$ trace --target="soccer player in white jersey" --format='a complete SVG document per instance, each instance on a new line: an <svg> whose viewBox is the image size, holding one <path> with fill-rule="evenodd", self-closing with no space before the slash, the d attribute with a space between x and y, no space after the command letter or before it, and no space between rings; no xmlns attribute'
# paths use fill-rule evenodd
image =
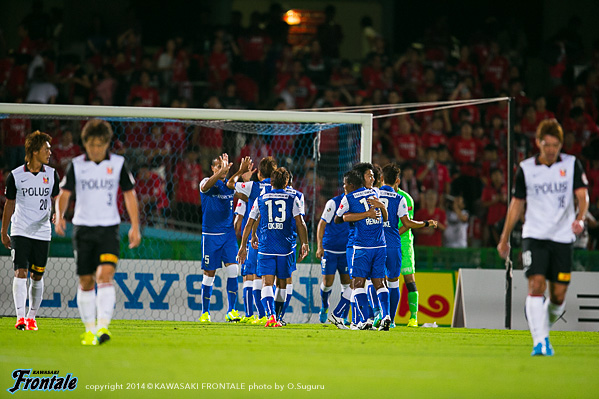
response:
<svg viewBox="0 0 599 399"><path fill-rule="evenodd" d="M16 311L17 321L14 328L21 330L39 330L35 318L41 304L44 284L43 276L47 262L51 237L50 217L52 208L52 200L59 192L59 179L56 170L47 166L51 153L50 144L52 139L48 134L37 131L27 136L25 143L25 163L11 171L6 182L5 195L7 199L3 213L1 233L2 244L10 250L14 266L13 295ZM27 288L27 270L30 270L30 279L29 292ZM25 316L26 300L29 295L29 311ZM11 236L8 235L8 228L11 223Z"/></svg>
<svg viewBox="0 0 599 399"><path fill-rule="evenodd" d="M202 313L199 320L203 323L210 322L210 304L216 270L224 265L227 278L226 286L228 303L228 309L225 317L227 321L232 322L240 321L241 317L235 307L237 302L238 284L238 265L235 260L237 252L237 241L233 223L234 216L233 212L234 190L228 184L226 177L232 165L229 161L228 155L225 153L212 161L211 167L213 174L210 178L204 178L200 184L200 191L202 207L202 262L203 276L201 292L202 300ZM250 170L252 165L250 157L246 157L241 160L240 168L231 178L234 182L242 175Z"/></svg>
<svg viewBox="0 0 599 399"><path fill-rule="evenodd" d="M109 123L103 120L94 119L87 122L83 128L81 137L86 153L73 159L68 166L61 184L61 190L57 200L55 227L57 234L65 236L66 222L64 217L71 195L77 195L73 219L73 245L79 283L77 294L77 305L86 331L81 337L82 345L97 345L108 341L111 337L108 327L113 315L116 299L116 294L113 280L120 253L119 226L121 221L117 204L117 197L119 186L122 191L125 205L131 224L128 234L129 248L137 247L141 241L137 198L134 186L135 182L122 156L108 152L113 132Z"/></svg>
<svg viewBox="0 0 599 399"><path fill-rule="evenodd" d="M542 121L537 128L536 143L541 152L537 155L522 161L516 174L514 193L509 206L503 231L497 249L502 258L509 256L510 246L509 240L512 230L526 208L525 217L522 234L522 258L525 274L528 279L528 294L525 305L525 312L533 340L533 356L552 356L554 352L549 340L549 330L564 312L566 292L570 281L574 237L584 230L584 218L589 205L588 194L588 182L581 164L574 156L560 153L563 141L562 126L554 119ZM549 279L549 298L544 299L547 283ZM578 212L574 211L577 203Z"/></svg>
<svg viewBox="0 0 599 399"><path fill-rule="evenodd" d="M293 247L296 238L293 232L293 220L302 244L298 261L302 260L308 254L309 248L306 225L301 214L301 206L300 199L295 194L284 190L289 181L289 172L284 168L280 168L273 172L271 180L272 190L261 195L254 204L243 234L237 260L242 263L246 259L248 238L255 222L260 219L258 230L258 274L263 278L262 301L267 313L268 319L265 327L280 327L281 323L276 320L273 292L274 277L284 280L290 277L291 262L295 260L293 253Z"/></svg>

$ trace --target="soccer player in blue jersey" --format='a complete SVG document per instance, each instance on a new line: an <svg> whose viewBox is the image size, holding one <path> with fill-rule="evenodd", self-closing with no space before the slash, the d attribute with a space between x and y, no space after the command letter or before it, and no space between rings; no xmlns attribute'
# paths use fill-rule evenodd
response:
<svg viewBox="0 0 599 399"><path fill-rule="evenodd" d="M202 267L204 271L201 290L202 302L202 314L199 322L211 322L209 310L215 273L224 263L227 280L226 287L227 291L228 307L226 317L227 321L235 322L241 319L235 307L237 297L238 285L237 280L238 266L235 261L237 249L237 242L233 222L233 205L234 191L227 186L226 177L232 165L229 161L227 153L213 160L211 167L213 174L210 178L204 178L200 184L200 191L203 217L202 222ZM241 161L240 170L231 178L236 179L251 169L251 159L247 157Z"/></svg>
<svg viewBox="0 0 599 399"><path fill-rule="evenodd" d="M392 320L389 315L389 293L384 284L386 253L386 243L383 228L383 222L387 220L387 212L385 207L374 190L361 186L363 181L374 182L374 173L370 168L364 175L364 180L359 180L359 174L348 174L348 180L352 185L361 187L346 195L342 200L336 214L336 223L342 220L346 222L354 222L355 226L353 262L351 266L350 273L354 282L355 298L358 305L357 312L360 320L358 324L358 329L368 329L372 326L367 320L368 299L365 289L365 279L370 278L377 292L383 318L379 330L388 330Z"/></svg>
<svg viewBox="0 0 599 399"><path fill-rule="evenodd" d="M405 197L397 193L400 181L400 168L395 164L388 164L382 170L382 185L379 192L380 200L387 208L388 216L388 220L384 224L384 229L387 248L386 269L387 285L389 290L390 304L390 314L393 326L400 298L399 279L402 263L402 253L400 232L399 225L400 219L403 226L402 232L407 230L408 228L415 229L426 227L437 228L437 221L433 220L425 221L424 222L411 220L408 211L408 205ZM381 321L382 317L378 316L375 320L374 325L376 328Z"/></svg>
<svg viewBox="0 0 599 399"><path fill-rule="evenodd" d="M266 324L266 316L264 308L261 301L262 279L257 275L257 250L250 245L248 248L248 256L242 266L241 271L244 281L244 302L246 305L246 316L240 320L245 323L262 324ZM248 182L239 182L235 183L235 191L242 201L246 201L246 211L243 217L241 228L242 233L246 225L250 211L255 201L263 190L267 187L270 187L270 180L272 173L277 169L277 163L275 159L269 156L262 159L259 164L256 179L252 179ZM258 318L252 317L253 311L251 302L254 302L258 312ZM228 181L229 186L232 181Z"/></svg>
<svg viewBox="0 0 599 399"><path fill-rule="evenodd" d="M245 261L247 254L247 241L254 224L259 217L258 236L258 274L262 276L263 283L262 296L262 302L267 312L268 320L265 327L280 327L281 323L276 320L273 285L275 276L279 279L289 279L290 264L293 260L293 246L295 239L292 220L295 220L298 233L302 244L299 257L299 262L308 254L309 248L306 225L300 212L300 199L295 195L285 190L289 180L289 172L284 168L280 168L273 172L271 179L272 190L260 196L252 208L248 221L244 230L237 258L239 262Z"/></svg>
<svg viewBox="0 0 599 399"><path fill-rule="evenodd" d="M333 324L343 323L343 314L346 314L345 310L349 311L349 301L351 296L350 281L346 253L346 249L348 241L349 227L349 223L337 224L334 223L334 217L344 195L338 195L327 202L317 228L317 246L316 257L321 260L321 269L323 278L320 286L321 300L322 302L319 317L321 323L326 323L329 304L329 297L331 293L336 271L339 273L340 280L342 287L342 293L339 305L340 309L337 313L333 312L331 319Z"/></svg>

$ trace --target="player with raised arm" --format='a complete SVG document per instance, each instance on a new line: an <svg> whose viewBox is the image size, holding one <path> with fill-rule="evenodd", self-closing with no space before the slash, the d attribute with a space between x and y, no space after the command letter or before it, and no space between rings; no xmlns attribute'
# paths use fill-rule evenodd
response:
<svg viewBox="0 0 599 399"><path fill-rule="evenodd" d="M510 251L510 234L526 208L525 219L522 231L522 260L525 274L528 279L528 294L525 304L525 312L533 340L532 356L552 356L554 352L549 340L549 332L551 327L563 313L565 308L565 298L571 275L573 244L577 235L583 231L585 215L589 207L588 182L582 166L575 156L560 153L563 142L563 131L559 123L554 119L548 119L540 122L536 132L536 143L541 153L521 162L516 174L514 192L508 209L505 223L497 249L502 258L508 258ZM549 298L543 299L547 286L549 279Z"/></svg>
<svg viewBox="0 0 599 399"><path fill-rule="evenodd" d="M279 168L271 175L272 191L265 193L259 197L252 208L248 221L244 230L237 259L241 262L245 261L247 254L247 242L256 220L260 219L258 229L258 274L263 278L262 302L266 310L268 319L265 327L280 327L281 323L276 320L273 285L275 276L279 279L286 279L290 277L290 263L293 259L293 245L296 240L292 230L293 226L292 220L295 220L300 240L302 244L298 260L301 261L308 253L309 249L306 225L300 212L301 203L297 196L285 190L289 180L289 172L284 168Z"/></svg>
<svg viewBox="0 0 599 399"><path fill-rule="evenodd" d="M76 200L73 220L73 245L79 280L77 295L77 305L86 331L81 337L82 345L97 345L108 341L111 337L108 327L113 315L116 299L116 293L113 281L120 252L119 225L121 221L117 204L117 195L120 186L122 191L126 208L131 224L128 234L129 248L137 247L141 241L137 198L134 186L135 182L122 156L108 152L113 132L110 124L104 120L92 119L86 123L82 130L81 137L86 153L73 159L68 166L61 184L61 190L56 200L56 211L55 228L58 235L65 236L66 222L64 217L71 195L76 195Z"/></svg>
<svg viewBox="0 0 599 399"><path fill-rule="evenodd" d="M35 318L42 301L44 282L43 276L47 262L51 237L51 215L53 198L59 194L59 178L55 169L47 165L50 159L52 138L48 134L37 131L27 136L25 142L25 163L11 171L7 178L5 192L6 200L2 220L1 237L3 245L10 250L14 266L13 293L17 319L15 328L21 330L39 330ZM29 290L27 288L27 270L31 271ZM26 302L29 295L29 311L25 316ZM9 238L8 231L11 224L11 233Z"/></svg>
<svg viewBox="0 0 599 399"><path fill-rule="evenodd" d="M237 278L238 266L235 260L237 252L237 241L233 223L233 209L234 191L228 184L226 177L232 165L229 161L228 155L225 153L212 161L211 167L213 174L210 178L203 179L200 184L200 191L202 207L202 261L203 277L201 290L202 302L202 313L199 321L203 323L211 322L210 313L210 304L215 276L215 271L224 265L227 278L226 286L228 303L228 309L225 317L228 322L239 322L241 318L235 307L237 299L238 285ZM239 170L230 178L234 181L240 176L251 169L252 163L250 157L244 157L241 162Z"/></svg>
<svg viewBox="0 0 599 399"><path fill-rule="evenodd" d="M351 185L362 187L344 196L336 213L336 223L342 221L355 223L354 247L353 262L350 272L354 283L355 298L358 304L357 308L360 320L358 324L358 329L369 329L373 326L367 319L367 312L368 300L365 289L365 279L370 278L376 290L383 318L379 330L388 330L391 323L389 312L389 293L384 284L386 253L386 245L383 224L387 219L388 214L384 205L379 199L376 192L361 185L362 181L358 181L359 175L349 174L348 179ZM363 177L370 185L374 180L374 175L372 170L367 170Z"/></svg>
<svg viewBox="0 0 599 399"><path fill-rule="evenodd" d="M335 276L335 271L339 273L340 282L342 286L341 298L338 307L341 306L338 312L331 315L332 322L337 325L338 322L343 323L343 317L338 317L345 314L345 309L349 310L349 302L351 295L349 271L347 262L346 249L348 241L349 229L349 223L338 224L334 223L334 217L344 195L345 194L336 196L329 200L326 204L317 228L317 246L316 257L321 260L321 264L322 280L320 288L321 298L321 307L319 317L319 321L324 324L327 320L327 316L329 305L329 297L332 290Z"/></svg>
<svg viewBox="0 0 599 399"><path fill-rule="evenodd" d="M398 193L401 169L395 164L388 164L382 170L383 185L380 189L380 200L387 208L389 219L384 225L385 236L387 245L386 273L390 299L390 312L393 328L395 325L394 320L400 300L399 277L404 269L412 274L404 275L404 279L409 292L414 292L408 284L412 284L415 291L415 284L413 278L413 250L408 242L404 244L401 237L407 233L407 229L417 229L425 227L437 228L436 220L420 221L413 221L409 210L413 210L413 201L411 207L406 197ZM412 326L412 319L418 327L414 311L407 326ZM379 324L379 320L375 319L375 327ZM408 283L408 275L413 279ZM404 252L404 245L408 247ZM407 255L404 259L404 253Z"/></svg>
<svg viewBox="0 0 599 399"><path fill-rule="evenodd" d="M270 187L270 180L272 173L277 169L277 163L275 159L269 156L262 159L259 164L256 179L252 179L248 182L239 182L235 183L235 191L240 197L240 202L246 201L246 211L243 217L241 228L242 233L246 225L250 211L255 201L263 190L267 187ZM250 318L246 313L246 317L241 319L241 322L256 324L266 324L266 313L261 301L262 280L257 274L257 250L250 245L248 248L248 255L241 269L241 273L244 279L244 291L247 295L251 292L252 298L258 311L258 318Z"/></svg>

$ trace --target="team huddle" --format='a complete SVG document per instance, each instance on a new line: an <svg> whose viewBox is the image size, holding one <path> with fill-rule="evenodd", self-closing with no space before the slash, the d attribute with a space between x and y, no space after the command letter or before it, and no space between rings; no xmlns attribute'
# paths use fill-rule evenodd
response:
<svg viewBox="0 0 599 399"><path fill-rule="evenodd" d="M28 135L25 145L25 164L11 171L6 182L6 202L2 219L1 238L3 245L10 249L14 269L13 292L18 330L38 330L36 315L42 301L45 268L48 259L52 219L57 235L65 235L67 227L65 216L72 196L76 196L72 234L74 255L78 279L77 306L86 330L81 339L82 345L98 345L111 340L109 328L116 301L114 276L120 253L118 194L120 188L131 225L128 235L129 248L139 246L141 238L135 181L123 157L108 152L113 133L110 123L94 118L86 123L80 135L86 152L71 161L60 184L57 172L49 165L52 137L38 131ZM284 318L293 294L293 274L297 266L309 253L308 230L305 221L304 194L292 188L292 174L272 157L261 158L256 171L250 157L242 158L238 171L227 179L232 164L225 153L212 161L212 176L201 181L200 192L202 207L202 323L211 322L210 306L216 270L224 266L228 304L226 321L277 327L287 325ZM414 203L409 194L399 189L401 170L394 164L379 166L360 162L342 176L344 194L329 199L317 227L317 256L321 261L322 276L320 322L329 321L340 329L376 329L386 331L393 327L400 298L399 277L404 276L410 312L409 327L418 327L418 291L416 287L412 229L437 228L437 220L412 221ZM575 157L560 153L563 141L563 130L556 120L546 120L538 126L536 142L541 154L521 162L515 180L515 188L498 248L501 257L509 258L511 232L525 211L522 259L529 285L526 313L534 344L532 355L551 356L554 352L549 340L549 329L565 311L565 300L572 264L572 242L584 228L584 216L588 208L588 181L582 167ZM333 311L329 312L331 292L336 272L342 287L340 300ZM244 317L236 309L240 265L243 278ZM553 208L553 219L545 214ZM543 298L548 284L549 298ZM237 244L237 233L241 235L241 244Z"/></svg>
<svg viewBox="0 0 599 399"><path fill-rule="evenodd" d="M226 321L259 324L269 327L280 327L286 325L284 317L293 293L292 275L296 268L296 262L304 259L309 251L303 194L292 188L290 171L278 167L274 158L266 157L261 160L256 171L252 171L253 163L248 157L242 159L239 169L230 179L225 179L231 166L226 153L212 162L213 177L204 179L200 185L203 208L202 242L203 250L202 313L200 322L210 322L210 302L215 270L225 264L228 305ZM328 201L318 227L318 245L317 256L321 259L323 279L321 286L322 306L319 319L323 323L327 321L329 298L336 271L340 274L342 294L338 305L328 318L330 322L340 328L387 330L395 325L393 321L399 302L399 275L403 274L408 288L411 313L409 326L418 326L417 319L418 295L414 278L414 260L410 229L426 227L436 228L437 222L433 220L420 222L412 220L413 203L408 194L398 190L401 169L391 163L382 169L369 163L359 163L344 175L344 194ZM245 316L241 317L234 307L236 302L238 264L243 278L243 297ZM241 244L237 251L236 230L241 233ZM235 196L239 199L236 209L232 209ZM296 260L298 235L301 246ZM352 324L347 319L352 308ZM254 316L254 305L258 314Z"/></svg>

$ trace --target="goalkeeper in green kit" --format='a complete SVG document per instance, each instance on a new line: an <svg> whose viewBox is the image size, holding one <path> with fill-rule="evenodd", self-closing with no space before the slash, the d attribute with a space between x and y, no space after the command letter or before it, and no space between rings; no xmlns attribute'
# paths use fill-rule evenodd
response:
<svg viewBox="0 0 599 399"><path fill-rule="evenodd" d="M414 276L415 270L414 247L414 236L412 230L404 226L399 219L399 231L401 239L401 244L402 260L400 273L404 278L404 282L408 291L408 298L410 313L410 318L407 327L418 327L417 315L418 309L418 293ZM408 206L408 216L412 221L414 217L414 202L411 196L400 188L396 191L405 198Z"/></svg>

